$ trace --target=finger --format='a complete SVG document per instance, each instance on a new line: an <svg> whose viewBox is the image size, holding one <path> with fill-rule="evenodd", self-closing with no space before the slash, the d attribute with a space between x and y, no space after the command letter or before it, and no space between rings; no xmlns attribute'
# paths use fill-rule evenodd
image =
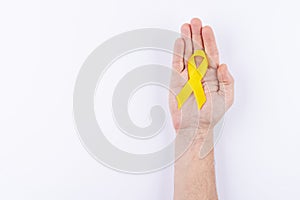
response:
<svg viewBox="0 0 300 200"><path fill-rule="evenodd" d="M185 59L184 65L185 63L185 71L187 67L186 68L188 60L191 56L193 51L191 35L191 29L190 24L185 23L185 24L182 25L181 30L181 34L183 39L184 39L185 44L184 61Z"/></svg>
<svg viewBox="0 0 300 200"><path fill-rule="evenodd" d="M181 38L179 38L175 41L173 53L173 58L172 65L173 67L171 79L170 86L171 89L175 91L172 91L176 93L178 92L177 89L182 87L186 81L187 79L187 70L184 70L184 60L183 56L184 56L185 47L184 40Z"/></svg>
<svg viewBox="0 0 300 200"><path fill-rule="evenodd" d="M225 102L226 108L228 108L233 104L234 96L234 80L228 69L227 65L223 64L222 64L218 67L217 71L217 75L219 83L219 88L218 93L223 96L225 97Z"/></svg>
<svg viewBox="0 0 300 200"><path fill-rule="evenodd" d="M204 47L207 54L209 60L210 66L211 67L216 69L219 64L219 54L218 49L217 47L215 37L212 28L208 26L206 26L202 28L202 35Z"/></svg>
<svg viewBox="0 0 300 200"><path fill-rule="evenodd" d="M184 52L184 47L185 49L184 40L182 38L178 38L175 42L174 46L173 55L173 61L172 63L173 69L180 73L184 68L184 58L183 60Z"/></svg>
<svg viewBox="0 0 300 200"><path fill-rule="evenodd" d="M193 18L191 21L191 25L192 39L193 48L194 52L196 50L201 50L205 47L203 47L203 43L201 35L202 29L201 31L202 27L202 23L201 20L197 18Z"/></svg>

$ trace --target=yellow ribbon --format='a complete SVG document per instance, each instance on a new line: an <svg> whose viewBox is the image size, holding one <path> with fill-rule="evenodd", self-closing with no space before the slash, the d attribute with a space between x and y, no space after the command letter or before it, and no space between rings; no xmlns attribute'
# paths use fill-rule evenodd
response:
<svg viewBox="0 0 300 200"><path fill-rule="evenodd" d="M207 70L208 66L208 61L205 53L204 50L195 50L194 54L189 58L188 63L188 71L189 79L176 97L178 104L178 109L180 109L185 102L192 93L193 91L198 107L198 109L201 109L206 100L206 98L204 90L201 81L205 74ZM195 60L196 55L197 56L201 56L203 59L201 63L198 68L197 68Z"/></svg>

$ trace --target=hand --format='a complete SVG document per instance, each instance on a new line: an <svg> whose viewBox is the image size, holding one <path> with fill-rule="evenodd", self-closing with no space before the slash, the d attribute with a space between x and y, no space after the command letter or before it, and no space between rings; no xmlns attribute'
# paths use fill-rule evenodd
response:
<svg viewBox="0 0 300 200"><path fill-rule="evenodd" d="M194 50L205 50L209 63L208 69L202 81L202 83L206 96L206 102L202 107L199 115L195 115L191 114L191 118L185 121L181 121L181 112L178 108L177 101L175 95L170 93L169 98L170 109L175 129L177 133L181 129L189 129L193 128L197 129L201 132L206 132L213 129L213 128L232 104L234 97L234 83L233 78L230 74L226 65L224 64L219 65L219 55L214 35L212 28L208 26L202 27L202 23L199 19L195 18L191 20L191 24L183 24L181 28L181 36L183 37L177 39L174 46L173 69L180 74L183 79L179 79L172 75L171 82L171 89L178 92L182 89L188 79L187 65L187 61L192 54ZM192 104L196 102L193 93L182 107L186 106L188 110L191 110ZM191 124L193 117L199 116L199 126L195 127ZM202 61L200 57L196 57L195 62L196 60L197 67Z"/></svg>

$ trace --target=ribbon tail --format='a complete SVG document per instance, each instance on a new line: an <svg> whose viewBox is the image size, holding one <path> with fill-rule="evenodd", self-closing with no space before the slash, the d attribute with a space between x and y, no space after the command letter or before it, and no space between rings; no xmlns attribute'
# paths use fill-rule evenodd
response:
<svg viewBox="0 0 300 200"><path fill-rule="evenodd" d="M192 88L188 82L187 82L180 92L176 97L178 104L178 109L180 109L184 103L188 98L191 94L192 92Z"/></svg>
<svg viewBox="0 0 300 200"><path fill-rule="evenodd" d="M200 87L197 88L197 90L194 90L194 93L198 108L200 110L206 101L206 98L204 90L201 84Z"/></svg>

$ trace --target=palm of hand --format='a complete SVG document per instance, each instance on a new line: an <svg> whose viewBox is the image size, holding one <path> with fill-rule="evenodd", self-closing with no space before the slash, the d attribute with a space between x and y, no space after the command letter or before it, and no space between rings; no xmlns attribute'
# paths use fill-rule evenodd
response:
<svg viewBox="0 0 300 200"><path fill-rule="evenodd" d="M198 19L192 19L191 24L184 24L181 29L182 37L177 40L174 47L173 66L174 72L179 73L180 77L172 75L170 88L177 94L183 87L188 79L187 64L186 60L192 55L193 50L204 49L207 55L209 62L209 67L202 81L202 83L206 97L206 101L199 112L195 107L196 103L193 93L183 105L189 114L189 118L182 121L182 114L178 107L175 95L170 93L169 97L170 109L175 129L178 133L178 129L200 129L205 130L212 129L224 114L228 108L233 104L233 79L228 70L226 65L219 65L219 56L213 32L211 28L207 26L202 28L201 21ZM201 62L201 58L195 57L198 66ZM195 118L199 119L197 124L192 123Z"/></svg>

